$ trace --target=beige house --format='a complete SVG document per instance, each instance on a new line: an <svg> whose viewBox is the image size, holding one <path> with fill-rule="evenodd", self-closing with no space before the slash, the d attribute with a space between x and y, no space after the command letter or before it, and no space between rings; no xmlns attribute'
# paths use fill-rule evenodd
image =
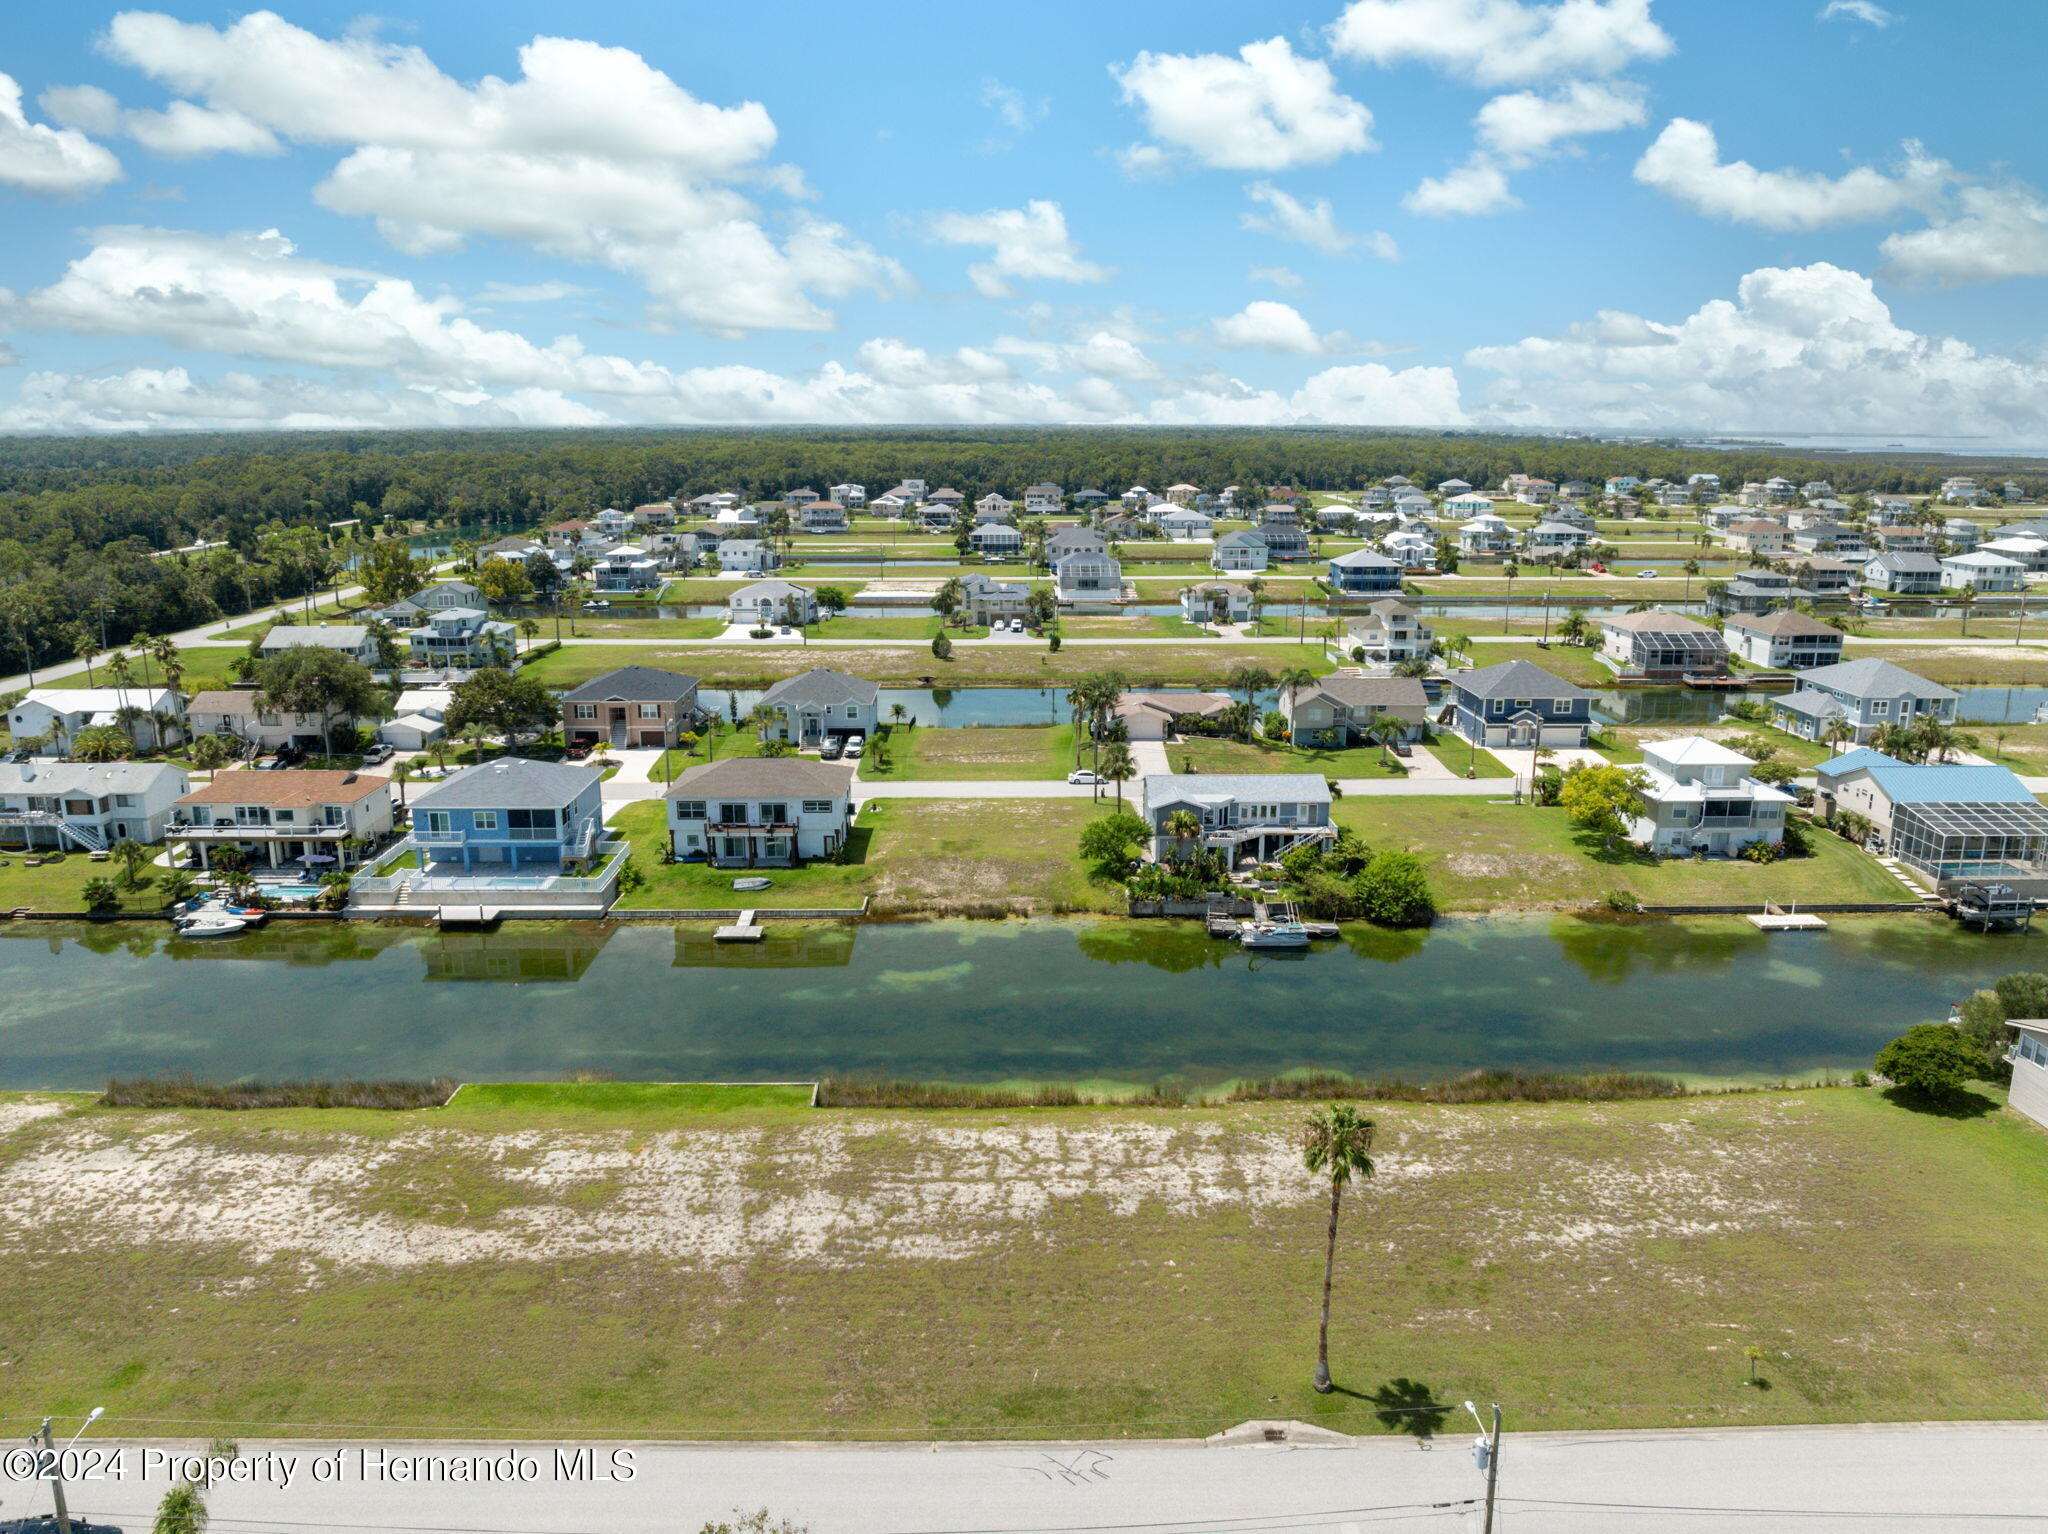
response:
<svg viewBox="0 0 2048 1534"><path fill-rule="evenodd" d="M186 705L186 725L192 736L217 735L234 737L262 752L289 745L312 751L324 750L321 716L259 708L255 689L206 690L193 694ZM326 721L330 729L344 720L338 717Z"/></svg>
<svg viewBox="0 0 2048 1534"><path fill-rule="evenodd" d="M1291 738L1295 743L1339 747L1362 742L1373 723L1384 716L1400 721L1402 739L1417 739L1425 729L1428 700L1421 680L1408 677L1367 677L1341 674L1325 677L1310 686L1282 690L1278 710L1286 716Z"/></svg>
<svg viewBox="0 0 2048 1534"><path fill-rule="evenodd" d="M1347 621L1347 649L1364 649L1367 662L1389 664L1432 655L1435 635L1433 631L1414 609L1399 601L1388 599L1372 603L1363 617Z"/></svg>
<svg viewBox="0 0 2048 1534"><path fill-rule="evenodd" d="M1785 523L1765 518L1752 518L1733 522L1726 528L1724 540L1730 551L1776 557L1785 551L1791 537Z"/></svg>
<svg viewBox="0 0 2048 1534"><path fill-rule="evenodd" d="M1131 692L1123 694L1112 716L1125 725L1128 739L1134 741L1163 741L1171 737L1173 721L1184 714L1213 719L1232 706L1234 700L1222 694L1210 693Z"/></svg>
<svg viewBox="0 0 2048 1534"><path fill-rule="evenodd" d="M212 782L177 799L165 840L195 846L202 870L222 847L234 847L253 856L254 861L276 870L297 862L313 873L350 865L353 860L347 841L378 842L392 833L393 815L388 779L343 770L238 770L219 772Z"/></svg>
<svg viewBox="0 0 2048 1534"><path fill-rule="evenodd" d="M673 747L679 730L697 714L698 678L647 667L631 665L597 677L565 693L562 698L564 739L571 745L607 743L615 747Z"/></svg>

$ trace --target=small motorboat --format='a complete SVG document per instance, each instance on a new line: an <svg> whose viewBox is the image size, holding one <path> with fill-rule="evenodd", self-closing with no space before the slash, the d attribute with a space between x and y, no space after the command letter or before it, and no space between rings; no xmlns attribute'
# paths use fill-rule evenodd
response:
<svg viewBox="0 0 2048 1534"><path fill-rule="evenodd" d="M209 910L178 919L174 924L176 930L181 936L197 938L223 937L236 934L246 930L249 924L246 920L223 911Z"/></svg>
<svg viewBox="0 0 2048 1534"><path fill-rule="evenodd" d="M1294 920L1243 923L1240 929L1239 940L1242 947L1254 950L1291 950L1308 948L1311 940L1310 933L1301 922Z"/></svg>
<svg viewBox="0 0 2048 1534"><path fill-rule="evenodd" d="M1856 598L1852 605L1863 611L1871 612L1885 610L1889 604L1878 598L1866 595Z"/></svg>

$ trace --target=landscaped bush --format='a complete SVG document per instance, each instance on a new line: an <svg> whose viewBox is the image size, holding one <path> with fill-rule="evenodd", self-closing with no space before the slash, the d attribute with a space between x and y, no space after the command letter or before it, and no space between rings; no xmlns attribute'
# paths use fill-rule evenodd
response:
<svg viewBox="0 0 2048 1534"><path fill-rule="evenodd" d="M1689 1095L1691 1090L1673 1078L1619 1071L1578 1073L1537 1070L1488 1068L1438 1082L1416 1083L1397 1076L1366 1078L1323 1071L1244 1082L1230 1092L1227 1101L1311 1101L1345 1099L1445 1103L1508 1101L1605 1101L1672 1098Z"/></svg>
<svg viewBox="0 0 2048 1534"><path fill-rule="evenodd" d="M162 1078L111 1079L98 1104L104 1107L241 1110L290 1107L407 1110L442 1106L460 1083L444 1078L425 1081L258 1082L222 1083L201 1081L188 1075Z"/></svg>

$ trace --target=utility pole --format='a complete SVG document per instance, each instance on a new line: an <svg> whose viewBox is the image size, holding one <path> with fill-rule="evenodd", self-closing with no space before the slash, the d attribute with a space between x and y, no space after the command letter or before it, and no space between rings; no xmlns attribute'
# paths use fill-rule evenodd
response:
<svg viewBox="0 0 2048 1534"><path fill-rule="evenodd" d="M48 1461L48 1477L52 1486L56 1518L59 1534L71 1534L71 1527L58 1458L54 1447L50 1419L46 1417L41 1424L40 1436Z"/></svg>
<svg viewBox="0 0 2048 1534"><path fill-rule="evenodd" d="M1491 1431L1472 1401L1465 1401L1465 1405L1480 1427L1483 1436L1474 1443L1475 1459L1487 1475L1482 1534L1494 1534L1501 1431L1501 1408L1499 1403L1491 1403Z"/></svg>

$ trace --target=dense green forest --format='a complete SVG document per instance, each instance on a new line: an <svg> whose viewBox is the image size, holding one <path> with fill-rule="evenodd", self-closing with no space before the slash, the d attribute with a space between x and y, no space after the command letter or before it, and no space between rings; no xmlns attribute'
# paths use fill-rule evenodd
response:
<svg viewBox="0 0 2048 1534"><path fill-rule="evenodd" d="M0 615L9 659L48 660L73 653L81 623L115 641L172 630L319 587L347 558L346 541L414 525L514 531L599 509L733 488L751 497L850 480L877 492L910 475L975 496L1043 480L1117 493L1134 483L1354 488L1399 472L1427 485L1452 476L1488 486L1517 471L1559 480L1717 472L1729 483L1780 474L1798 481L1827 478L1843 491L1927 491L1970 460L1891 460L1872 455L1788 456L1761 450L1720 451L1461 432L1396 435L1353 429L733 429L259 434L0 440ZM199 542L226 544L217 552L160 560L153 553Z"/></svg>

